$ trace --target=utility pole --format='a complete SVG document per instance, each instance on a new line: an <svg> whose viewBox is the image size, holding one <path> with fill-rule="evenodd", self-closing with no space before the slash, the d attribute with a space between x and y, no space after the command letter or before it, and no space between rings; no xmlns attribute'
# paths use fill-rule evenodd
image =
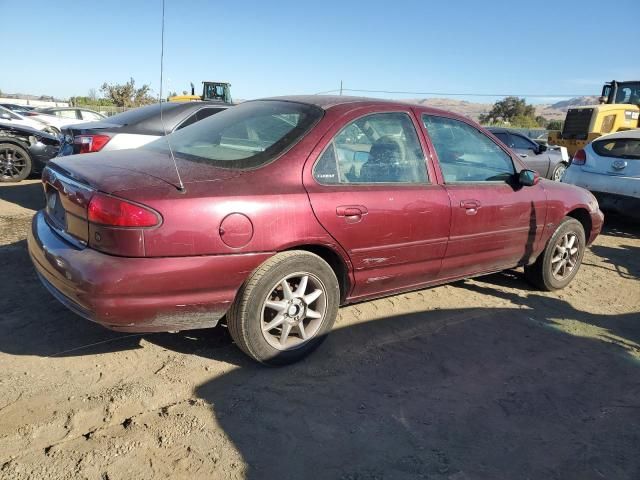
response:
<svg viewBox="0 0 640 480"><path fill-rule="evenodd" d="M341 79L340 84L340 91L339 95L342 96L343 94L343 82Z"/></svg>

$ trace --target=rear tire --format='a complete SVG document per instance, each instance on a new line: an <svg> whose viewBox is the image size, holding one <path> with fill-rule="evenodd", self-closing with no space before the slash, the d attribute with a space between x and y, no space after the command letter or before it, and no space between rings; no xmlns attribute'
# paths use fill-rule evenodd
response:
<svg viewBox="0 0 640 480"><path fill-rule="evenodd" d="M26 179L31 173L32 169L32 161L29 154L24 148L12 143L0 143L0 182L19 182Z"/></svg>
<svg viewBox="0 0 640 480"><path fill-rule="evenodd" d="M561 289L567 286L576 275L580 267L586 246L584 229L581 223L572 217L565 217L549 240L544 250L534 264L524 267L525 278L532 284L542 290L549 291Z"/></svg>
<svg viewBox="0 0 640 480"><path fill-rule="evenodd" d="M290 251L276 254L254 271L241 287L227 315L227 323L231 336L240 349L257 361L269 365L286 365L297 361L307 356L321 344L332 327L338 311L340 292L336 275L328 264L317 255L304 251Z"/></svg>

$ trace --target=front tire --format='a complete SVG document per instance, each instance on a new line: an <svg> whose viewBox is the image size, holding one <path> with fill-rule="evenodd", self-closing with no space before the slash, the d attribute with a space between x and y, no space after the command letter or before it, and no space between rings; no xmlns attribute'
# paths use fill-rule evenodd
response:
<svg viewBox="0 0 640 480"><path fill-rule="evenodd" d="M32 162L29 153L23 148L12 143L0 143L0 182L19 182L26 179L31 173L32 169Z"/></svg>
<svg viewBox="0 0 640 480"><path fill-rule="evenodd" d="M560 182L564 174L567 168L567 164L563 162L559 162L556 166L553 171L551 177L552 180Z"/></svg>
<svg viewBox="0 0 640 480"><path fill-rule="evenodd" d="M328 264L317 255L304 251L290 251L276 254L260 266L241 287L227 315L227 323L231 336L240 349L259 362L270 365L286 365L297 361L307 356L321 344L332 327L338 311L340 292L336 275Z"/></svg>
<svg viewBox="0 0 640 480"><path fill-rule="evenodd" d="M551 291L561 289L567 286L576 275L580 267L586 246L585 233L582 224L574 218L565 217L549 240L544 250L537 259L535 263L524 268L525 278L531 283L542 290Z"/></svg>

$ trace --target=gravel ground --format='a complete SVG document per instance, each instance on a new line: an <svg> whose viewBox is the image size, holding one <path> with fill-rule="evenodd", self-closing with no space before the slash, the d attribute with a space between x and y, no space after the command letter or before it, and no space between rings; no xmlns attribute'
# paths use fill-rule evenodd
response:
<svg viewBox="0 0 640 480"><path fill-rule="evenodd" d="M111 332L67 312L39 285L27 255L25 237L32 213L42 203L40 183L33 181L0 187L0 478L83 478L109 480L140 478L297 478L378 479L398 478L471 479L640 479L640 225L608 218L605 231L587 253L578 276L567 289L552 294L534 291L517 270L342 308L330 338L311 358L289 368L269 369L252 363L234 347L224 327L175 334L131 335Z"/></svg>

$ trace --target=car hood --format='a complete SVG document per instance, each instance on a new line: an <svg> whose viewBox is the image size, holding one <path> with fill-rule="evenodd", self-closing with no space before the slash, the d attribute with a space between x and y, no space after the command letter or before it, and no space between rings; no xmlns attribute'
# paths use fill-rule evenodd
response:
<svg viewBox="0 0 640 480"><path fill-rule="evenodd" d="M189 184L201 182L226 180L240 175L242 171L215 167L205 162L198 162L177 157L175 166L169 154L149 149L131 149L74 155L65 157L57 157L52 163L77 179L105 193L115 193L161 186L177 188L179 183L176 169L176 164L184 184Z"/></svg>
<svg viewBox="0 0 640 480"><path fill-rule="evenodd" d="M0 124L0 135L5 132L16 135L26 135L33 136L39 139L41 138L49 140L53 142L58 142L59 138L57 135L39 130L31 127L25 126L12 125Z"/></svg>

